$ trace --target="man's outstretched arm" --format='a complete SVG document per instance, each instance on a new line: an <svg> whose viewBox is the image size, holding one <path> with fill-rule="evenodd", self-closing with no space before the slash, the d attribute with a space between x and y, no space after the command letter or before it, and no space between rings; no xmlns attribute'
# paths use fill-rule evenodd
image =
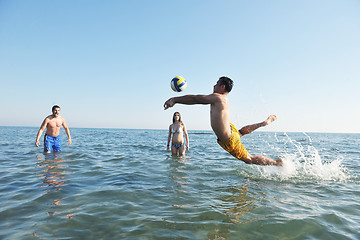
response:
<svg viewBox="0 0 360 240"><path fill-rule="evenodd" d="M167 100L164 105L164 110L168 109L168 108L172 107L177 103L188 105L199 104L211 104L215 102L217 98L214 94L209 94L211 95L186 95L178 97L174 97Z"/></svg>

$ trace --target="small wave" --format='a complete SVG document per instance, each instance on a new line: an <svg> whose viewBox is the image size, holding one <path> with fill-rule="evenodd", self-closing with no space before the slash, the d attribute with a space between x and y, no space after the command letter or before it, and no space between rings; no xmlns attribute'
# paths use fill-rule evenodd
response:
<svg viewBox="0 0 360 240"><path fill-rule="evenodd" d="M197 132L189 131L189 134L194 135L214 135L214 133L212 132Z"/></svg>

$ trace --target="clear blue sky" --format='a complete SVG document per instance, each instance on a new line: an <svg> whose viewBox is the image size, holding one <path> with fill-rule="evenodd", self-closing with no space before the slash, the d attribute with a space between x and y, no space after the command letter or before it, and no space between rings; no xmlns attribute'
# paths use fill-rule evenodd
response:
<svg viewBox="0 0 360 240"><path fill-rule="evenodd" d="M286 132L290 131L311 132L349 132L360 133L360 0L306 0L292 1L284 0L226 1L214 0L156 1L141 0L96 1L0 0L0 126L38 126L50 112L53 104L61 105L62 113L70 127L134 128L167 129L175 111L180 111L188 129L210 129L209 116L209 106L190 106L178 105L164 112L163 103L170 97L179 95L170 89L170 79L179 74L187 79L188 87L182 94L209 94L219 77L225 75L233 79L235 83L233 90L229 95L232 122L238 126L263 120L270 114L277 114L278 121L262 130Z"/></svg>

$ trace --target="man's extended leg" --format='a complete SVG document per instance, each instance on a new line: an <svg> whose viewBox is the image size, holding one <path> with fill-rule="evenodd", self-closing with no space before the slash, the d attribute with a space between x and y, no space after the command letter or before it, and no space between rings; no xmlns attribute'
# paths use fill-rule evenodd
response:
<svg viewBox="0 0 360 240"><path fill-rule="evenodd" d="M280 158L276 160L266 157L258 155L254 156L248 154L247 159L243 160L245 162L249 164L266 165L271 165L282 166L284 161ZM274 115L270 115L266 120L260 123L249 125L244 127L239 130L240 135L243 136L252 132L261 127L267 126L278 118Z"/></svg>
<svg viewBox="0 0 360 240"><path fill-rule="evenodd" d="M249 164L264 165L270 165L283 166L283 160L280 158L276 160L262 156L258 155L257 156L253 156L249 154L248 155L247 159L243 160L245 162Z"/></svg>
<svg viewBox="0 0 360 240"><path fill-rule="evenodd" d="M274 115L270 115L266 120L260 123L249 125L244 127L239 130L240 135L243 136L252 132L261 127L267 126L268 125L277 119L278 118Z"/></svg>

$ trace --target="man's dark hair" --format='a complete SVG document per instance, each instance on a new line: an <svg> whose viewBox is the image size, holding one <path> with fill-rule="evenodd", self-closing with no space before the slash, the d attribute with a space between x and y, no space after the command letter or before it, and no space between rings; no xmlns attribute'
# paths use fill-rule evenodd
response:
<svg viewBox="0 0 360 240"><path fill-rule="evenodd" d="M52 112L56 109L54 108L59 108L59 109L61 108L57 105L54 105L52 108Z"/></svg>
<svg viewBox="0 0 360 240"><path fill-rule="evenodd" d="M230 92L232 89L233 85L233 81L229 78L225 76L223 76L219 78L220 82L220 85L225 85L225 90L226 92Z"/></svg>

